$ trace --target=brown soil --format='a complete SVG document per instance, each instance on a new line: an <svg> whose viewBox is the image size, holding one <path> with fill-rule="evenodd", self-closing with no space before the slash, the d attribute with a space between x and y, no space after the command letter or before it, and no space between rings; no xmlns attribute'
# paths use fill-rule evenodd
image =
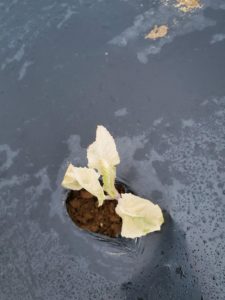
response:
<svg viewBox="0 0 225 300"><path fill-rule="evenodd" d="M98 199L88 192L83 189L79 191L70 191L67 198L66 203L67 210L69 215L75 224L84 229L96 233L98 233L112 237L118 237L121 232L122 221L120 217L116 214L115 209L117 202L116 200L105 200L102 206L98 207ZM125 188L121 183L116 185L118 191L121 193L125 193Z"/></svg>

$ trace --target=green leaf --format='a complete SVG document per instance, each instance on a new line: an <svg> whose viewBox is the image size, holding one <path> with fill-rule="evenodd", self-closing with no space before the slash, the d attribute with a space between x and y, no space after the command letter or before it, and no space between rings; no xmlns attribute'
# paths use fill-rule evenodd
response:
<svg viewBox="0 0 225 300"><path fill-rule="evenodd" d="M69 189L74 190L79 190L83 188L98 198L99 206L101 206L102 205L105 198L105 195L103 189L100 184L99 180L99 176L100 176L95 170L87 168L83 168L75 167L71 164L70 164L65 174L64 178L62 182L62 186Z"/></svg>
<svg viewBox="0 0 225 300"><path fill-rule="evenodd" d="M103 176L103 189L112 197L117 197L118 193L115 188L115 184L116 172L115 166L120 163L120 159L117 151L115 142L113 138L106 128L102 126L97 126L96 137L95 142L90 145L87 150L88 166L91 168L97 169L99 173Z"/></svg>
<svg viewBox="0 0 225 300"><path fill-rule="evenodd" d="M116 208L116 212L122 219L122 226L121 235L128 238L135 238L143 236L151 232L158 231L161 229L161 225L163 224L164 220L162 212L159 206L154 204L150 201L134 195L130 193L125 193L127 194L122 194L120 200L119 198L118 204Z"/></svg>

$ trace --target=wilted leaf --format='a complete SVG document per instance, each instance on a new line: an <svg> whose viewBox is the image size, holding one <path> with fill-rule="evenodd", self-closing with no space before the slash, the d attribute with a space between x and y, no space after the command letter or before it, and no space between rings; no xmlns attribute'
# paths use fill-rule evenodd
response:
<svg viewBox="0 0 225 300"><path fill-rule="evenodd" d="M65 188L73 190L78 190L82 189L82 187L79 183L75 177L75 170L76 168L71 164L70 163L67 169L62 182L62 186Z"/></svg>
<svg viewBox="0 0 225 300"><path fill-rule="evenodd" d="M96 133L96 141L89 146L87 151L88 165L91 168L97 169L98 171L103 177L104 190L112 197L114 197L118 194L116 190L114 185L116 174L115 166L120 163L120 159L116 147L115 142L113 138L106 128L102 126L98 126Z"/></svg>
<svg viewBox="0 0 225 300"><path fill-rule="evenodd" d="M88 162L88 166L92 168L101 169L101 165L99 163L101 160L106 161L109 165L114 166L118 165L120 163L120 159L117 151L115 142L112 136L104 126L97 126L96 137L96 141L89 146L87 152Z"/></svg>
<svg viewBox="0 0 225 300"><path fill-rule="evenodd" d="M121 235L128 238L135 238L140 237L152 232L160 230L162 224L163 224L164 220L162 212L159 206L154 204L150 201L134 195L129 193L125 194L122 194L120 199L116 208L116 212L122 219L122 226Z"/></svg>
<svg viewBox="0 0 225 300"><path fill-rule="evenodd" d="M83 188L98 198L99 206L103 204L105 197L103 189L100 184L99 179L99 175L95 170L87 168L83 168L75 167L71 164L70 164L65 174L64 178L62 182L62 186L69 189L74 190L79 190Z"/></svg>

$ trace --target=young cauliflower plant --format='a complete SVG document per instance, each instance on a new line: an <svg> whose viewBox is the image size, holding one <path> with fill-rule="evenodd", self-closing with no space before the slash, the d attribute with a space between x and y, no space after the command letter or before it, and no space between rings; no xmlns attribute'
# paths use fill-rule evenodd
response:
<svg viewBox="0 0 225 300"><path fill-rule="evenodd" d="M121 236L129 238L135 238L143 236L151 232L159 231L164 221L162 212L159 206L154 204L150 201L129 193L119 194L115 187L116 171L116 166L121 162L117 151L115 142L113 138L106 128L98 125L96 133L96 141L90 145L87 150L88 167L76 167L71 164L69 165L62 182L62 187L72 190L79 190L84 189L96 197L97 197L99 206L103 205L104 201L115 199L119 202L116 207L116 213L122 218L122 223ZM103 184L101 186L99 179L101 175Z"/></svg>

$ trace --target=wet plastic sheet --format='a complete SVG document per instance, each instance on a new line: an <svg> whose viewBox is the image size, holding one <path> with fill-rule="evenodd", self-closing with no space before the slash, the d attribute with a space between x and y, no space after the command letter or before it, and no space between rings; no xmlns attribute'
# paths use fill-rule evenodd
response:
<svg viewBox="0 0 225 300"><path fill-rule="evenodd" d="M224 299L224 252L225 246L224 233L225 123L225 72L224 1L202 1L202 7L186 14L169 2L127 1L72 1L60 2L51 0L34 2L35 1L0 1L0 56L1 60L0 83L0 259L0 300L31 299L57 300L70 299L152 299L202 299L207 300ZM117 177L123 180L140 196L151 199L163 208L166 221L161 231L137 240L109 239L83 232L74 225L67 215L64 203L66 195L60 184L68 162L78 165L86 165L86 148L93 140L97 124L104 124L116 138L121 160ZM145 35L157 24L166 24L169 28L167 36L154 41L144 39Z"/></svg>

